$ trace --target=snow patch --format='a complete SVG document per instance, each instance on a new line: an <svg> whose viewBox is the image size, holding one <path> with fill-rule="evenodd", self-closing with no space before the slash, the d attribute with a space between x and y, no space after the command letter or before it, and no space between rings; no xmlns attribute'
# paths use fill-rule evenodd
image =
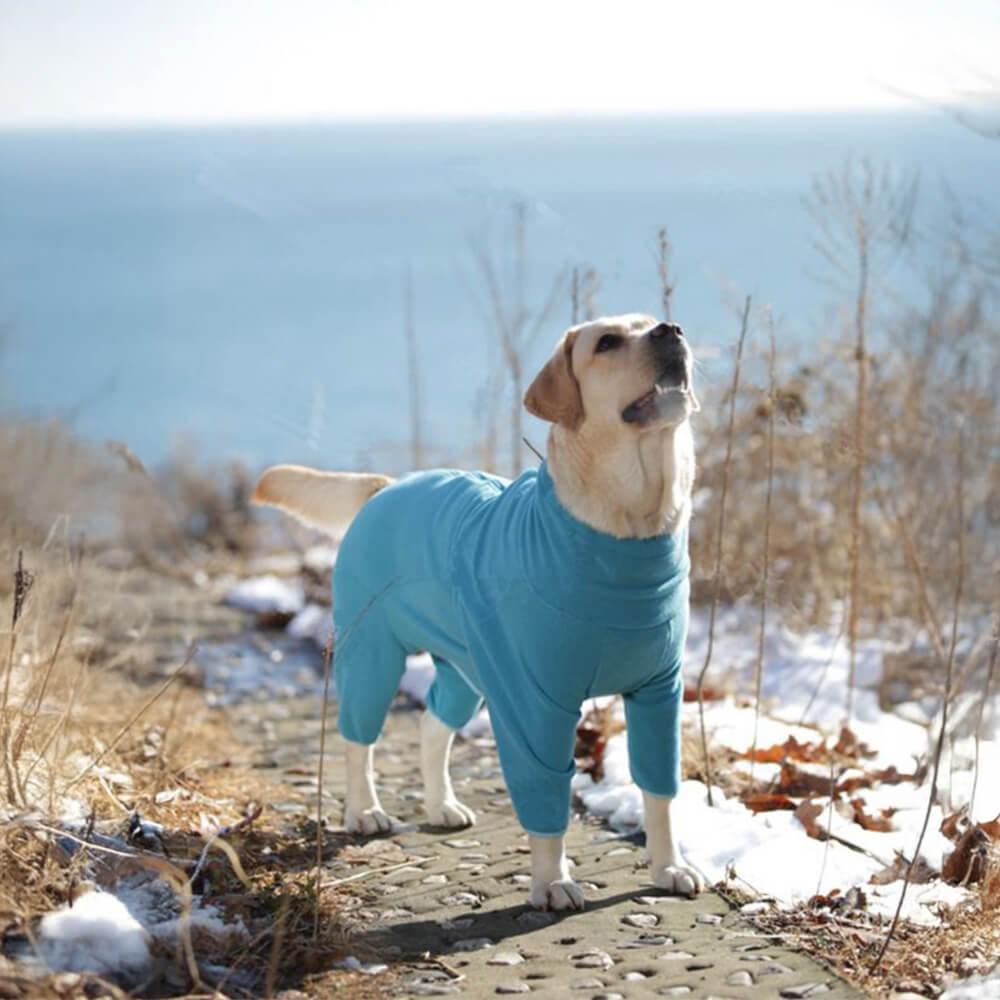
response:
<svg viewBox="0 0 1000 1000"><path fill-rule="evenodd" d="M71 905L49 913L42 918L39 928L38 944L40 955L53 971L86 972L113 977L122 981L136 982L146 974L151 962L148 933L123 902L111 893L92 891L81 896Z"/></svg>
<svg viewBox="0 0 1000 1000"><path fill-rule="evenodd" d="M303 586L297 581L292 582L273 575L269 574L247 578L240 581L230 588L224 597L224 603L237 608L255 613L271 613L294 614L301 610L304 604Z"/></svg>

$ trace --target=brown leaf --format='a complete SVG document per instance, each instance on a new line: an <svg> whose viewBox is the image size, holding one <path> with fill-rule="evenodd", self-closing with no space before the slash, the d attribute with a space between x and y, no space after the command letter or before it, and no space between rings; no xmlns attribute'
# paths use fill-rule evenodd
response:
<svg viewBox="0 0 1000 1000"><path fill-rule="evenodd" d="M836 790L839 793L851 794L861 789L868 789L879 783L884 784L897 784L907 781L917 781L920 776L918 772L911 775L901 774L894 765L882 770L867 772L864 775L846 779L838 784Z"/></svg>
<svg viewBox="0 0 1000 1000"><path fill-rule="evenodd" d="M1000 839L1000 815L992 821L972 826L961 835L954 850L946 859L943 866L942 877L951 884L969 884L981 882L989 867L995 853L995 846Z"/></svg>
<svg viewBox="0 0 1000 1000"><path fill-rule="evenodd" d="M794 736L789 736L784 743L765 748L750 749L737 755L740 759L753 760L758 763L782 763L787 760L796 760L802 762L824 762L828 757L828 753L823 743L799 743Z"/></svg>
<svg viewBox="0 0 1000 1000"><path fill-rule="evenodd" d="M851 729L845 726L841 729L839 737L834 749L839 754L853 758L874 757L876 753L869 746L859 739Z"/></svg>
<svg viewBox="0 0 1000 1000"><path fill-rule="evenodd" d="M803 826L809 836L819 840L827 839L826 830L820 827L817 821L825 807L808 800L799 805L796 809L794 815Z"/></svg>
<svg viewBox="0 0 1000 1000"><path fill-rule="evenodd" d="M792 799L784 795L770 793L759 791L748 793L743 799L744 805L753 812L759 812L779 810L796 810L796 804Z"/></svg>
<svg viewBox="0 0 1000 1000"><path fill-rule="evenodd" d="M890 832L893 828L889 818L897 811L891 808L882 810L881 816L875 817L868 815L864 810L864 800L859 797L851 799L851 804L854 821L867 830L879 832Z"/></svg>
<svg viewBox="0 0 1000 1000"><path fill-rule="evenodd" d="M940 831L945 837L953 842L957 842L961 837L967 824L966 810L962 808L945 817L942 822L940 827Z"/></svg>
<svg viewBox="0 0 1000 1000"><path fill-rule="evenodd" d="M826 775L818 774L801 769L793 763L787 761L782 764L778 788L782 793L793 796L829 795L831 791L831 779Z"/></svg>

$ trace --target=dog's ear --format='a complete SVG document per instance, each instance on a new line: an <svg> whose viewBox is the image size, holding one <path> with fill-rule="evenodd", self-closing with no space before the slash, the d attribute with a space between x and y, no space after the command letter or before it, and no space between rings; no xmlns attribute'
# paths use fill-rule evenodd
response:
<svg viewBox="0 0 1000 1000"><path fill-rule="evenodd" d="M578 382L573 372L571 352L578 330L570 329L555 348L552 356L535 377L524 396L524 405L530 413L544 420L574 429L579 425L584 416L582 398Z"/></svg>

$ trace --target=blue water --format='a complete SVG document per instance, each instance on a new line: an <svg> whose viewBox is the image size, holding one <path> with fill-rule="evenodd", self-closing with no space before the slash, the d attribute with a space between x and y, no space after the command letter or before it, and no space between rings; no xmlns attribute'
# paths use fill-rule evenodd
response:
<svg viewBox="0 0 1000 1000"><path fill-rule="evenodd" d="M477 462L490 331L477 300L484 296L470 247L489 239L500 249L515 200L528 203L528 301L539 304L560 267L594 266L601 272L600 311L659 310L654 248L656 228L666 223L674 246L674 315L699 347L730 344L737 326L730 304L749 292L781 316L780 335L798 344L836 335L835 292L809 274L822 270L803 200L816 173L866 155L899 171L920 169L923 218L945 211L944 181L968 203L996 203L1000 145L971 134L941 115L768 116L85 132L0 133L0 407L39 417L59 416L88 438L125 440L147 464L162 461L182 437L194 441L207 459L238 455L252 464L294 459L332 467L405 466L408 413L402 286L405 269L412 270L415 320L424 377L426 434L434 461ZM570 318L569 294L562 295L531 353L531 366L540 362ZM545 431L529 423L529 434L541 444Z"/></svg>

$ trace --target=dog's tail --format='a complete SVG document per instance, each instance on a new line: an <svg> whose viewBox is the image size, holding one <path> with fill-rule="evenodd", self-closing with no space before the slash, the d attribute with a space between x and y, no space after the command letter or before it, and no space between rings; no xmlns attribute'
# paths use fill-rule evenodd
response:
<svg viewBox="0 0 1000 1000"><path fill-rule="evenodd" d="M292 465L278 465L267 469L260 478L251 497L253 503L278 507L309 526L335 537L341 534L368 500L379 491L393 482L393 478L382 475L339 472L323 472L305 467Z"/></svg>

